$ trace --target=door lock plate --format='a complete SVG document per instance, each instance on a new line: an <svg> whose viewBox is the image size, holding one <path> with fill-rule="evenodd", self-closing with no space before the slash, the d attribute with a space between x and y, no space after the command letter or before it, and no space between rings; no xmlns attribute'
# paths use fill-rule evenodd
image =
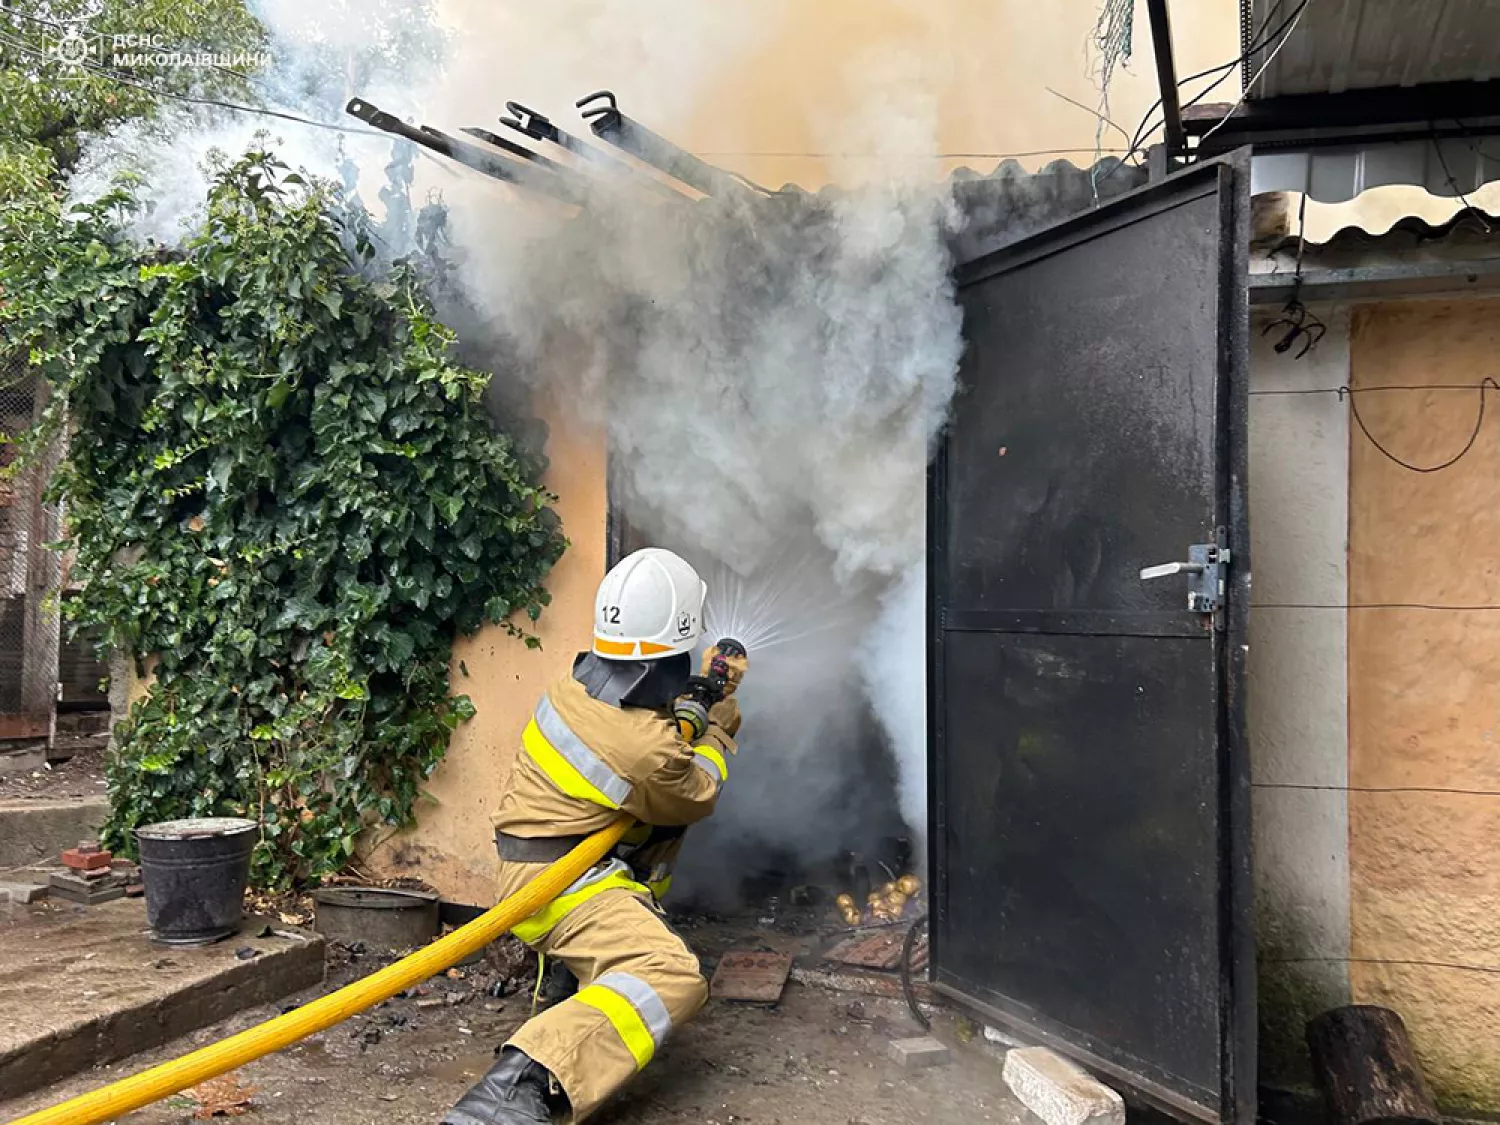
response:
<svg viewBox="0 0 1500 1125"><path fill-rule="evenodd" d="M1188 561L1167 563L1145 568L1140 571L1141 580L1152 580L1181 574L1188 578L1187 608L1190 612L1217 616L1224 605L1227 581L1227 569L1232 555L1222 531L1216 544L1195 544L1190 547Z"/></svg>

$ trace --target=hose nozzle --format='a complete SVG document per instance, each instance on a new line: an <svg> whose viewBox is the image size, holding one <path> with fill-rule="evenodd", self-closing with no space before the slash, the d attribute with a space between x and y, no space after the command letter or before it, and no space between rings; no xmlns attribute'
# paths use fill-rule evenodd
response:
<svg viewBox="0 0 1500 1125"><path fill-rule="evenodd" d="M742 660L748 655L745 646L737 640L725 637L721 639L711 652L707 674L691 676L683 693L674 704L674 715L686 738L701 738L708 725L708 715L713 706L724 698L734 672L728 661L737 659Z"/></svg>

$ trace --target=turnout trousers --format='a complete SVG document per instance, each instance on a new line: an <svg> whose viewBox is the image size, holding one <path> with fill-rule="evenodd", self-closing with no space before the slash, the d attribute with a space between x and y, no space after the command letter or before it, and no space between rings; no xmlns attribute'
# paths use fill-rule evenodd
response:
<svg viewBox="0 0 1500 1125"><path fill-rule="evenodd" d="M642 885L623 879L571 906L544 935L522 934L528 945L550 958L559 958L580 981L578 993L532 1018L507 1042L548 1069L569 1098L575 1122L585 1119L650 1061L672 1031L692 1018L707 1000L708 988L696 956L656 911Z"/></svg>

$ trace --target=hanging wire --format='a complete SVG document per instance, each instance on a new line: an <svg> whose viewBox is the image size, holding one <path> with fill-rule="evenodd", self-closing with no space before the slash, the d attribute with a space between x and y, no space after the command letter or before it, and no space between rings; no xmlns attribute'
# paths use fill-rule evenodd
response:
<svg viewBox="0 0 1500 1125"><path fill-rule="evenodd" d="M1090 174L1091 187L1095 205L1099 203L1098 180L1098 166L1102 157L1104 129L1110 118L1110 88L1117 67L1131 57L1133 42L1134 0L1105 0L1091 36L1091 43L1095 57L1094 72L1100 94L1096 115L1094 158Z"/></svg>
<svg viewBox="0 0 1500 1125"><path fill-rule="evenodd" d="M1476 383L1419 385L1409 384L1354 388L1347 385L1336 387L1263 390L1249 391L1251 397L1332 394L1342 402L1346 400L1357 426L1378 452L1399 466L1413 472L1427 474L1438 472L1453 466L1472 450L1482 429L1486 411L1487 391L1492 390L1500 391L1500 383L1493 377L1487 376ZM1420 466L1407 461L1390 452L1372 433L1359 412L1356 401L1359 394L1401 391L1476 390L1480 392L1480 401L1475 423L1467 441L1456 454L1436 465ZM1432 606L1415 608L1464 608Z"/></svg>
<svg viewBox="0 0 1500 1125"><path fill-rule="evenodd" d="M1447 185L1457 196L1466 209L1475 216L1487 235L1493 232L1483 213L1474 207L1458 183L1449 166L1441 144L1435 136L1429 138L1446 178Z"/></svg>
<svg viewBox="0 0 1500 1125"><path fill-rule="evenodd" d="M1310 0L1304 0L1302 6L1298 9L1285 34L1275 46L1255 74L1245 85L1244 92L1227 113L1200 138L1200 145L1226 124L1243 104L1256 84L1290 40L1310 5Z"/></svg>
<svg viewBox="0 0 1500 1125"><path fill-rule="evenodd" d="M1183 104L1183 110L1198 103L1231 76L1236 68L1246 63L1254 54L1273 42L1298 19L1311 0L1300 0L1299 6L1276 29L1266 32L1271 19L1275 18L1285 0L1276 0L1257 29L1255 39L1238 57L1220 65L1208 68L1179 80L1177 84L1179 89L1189 83L1215 74L1220 75L1215 81ZM1131 157L1141 152L1145 140L1163 123L1152 120L1163 103L1159 96L1144 116L1131 139L1130 147L1124 158L1105 175L1106 179L1128 163Z"/></svg>
<svg viewBox="0 0 1500 1125"><path fill-rule="evenodd" d="M1267 324L1261 331L1264 337L1279 327L1285 329L1284 335L1272 346L1277 354L1283 354L1290 350L1299 338L1304 342L1294 358L1304 358L1327 333L1327 325L1299 299L1303 280L1303 258L1306 245L1305 230L1307 196L1304 192L1300 198L1297 254L1291 295L1278 318Z"/></svg>
<svg viewBox="0 0 1500 1125"><path fill-rule="evenodd" d="M1427 474L1441 471L1454 465L1472 450L1481 431L1486 411L1487 391L1492 388L1500 392L1500 382L1487 376L1479 382L1480 401L1475 423L1468 440L1454 456L1436 465L1430 466L1419 466L1406 461L1392 453L1375 438L1360 415L1353 391L1348 387L1340 387L1338 394L1342 402L1347 394L1351 414L1364 435L1377 450L1394 463L1412 472Z"/></svg>

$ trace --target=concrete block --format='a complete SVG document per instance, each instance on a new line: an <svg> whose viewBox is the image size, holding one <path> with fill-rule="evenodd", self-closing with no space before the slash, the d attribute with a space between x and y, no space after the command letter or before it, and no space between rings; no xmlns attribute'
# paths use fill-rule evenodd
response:
<svg viewBox="0 0 1500 1125"><path fill-rule="evenodd" d="M30 773L46 768L46 745L44 741L35 745L21 749L9 749L0 753L0 774L13 774Z"/></svg>
<svg viewBox="0 0 1500 1125"><path fill-rule="evenodd" d="M54 862L62 850L76 845L78 841L96 836L108 813L107 801L102 797L77 799L22 799L0 800L0 869L30 866L39 862Z"/></svg>
<svg viewBox="0 0 1500 1125"><path fill-rule="evenodd" d="M1048 1125L1125 1125L1125 1103L1118 1093L1099 1082L1076 1064L1045 1048L1031 1047L1009 1051L1002 1072L1007 1086L1024 1105Z"/></svg>
<svg viewBox="0 0 1500 1125"><path fill-rule="evenodd" d="M6 882L0 882L0 901L6 901L19 904L29 904L48 897L48 886L28 883Z"/></svg>
<svg viewBox="0 0 1500 1125"><path fill-rule="evenodd" d="M948 1049L942 1042L930 1037L893 1040L888 1044L888 1050L892 1058L907 1070L923 1069L948 1063L950 1057Z"/></svg>
<svg viewBox="0 0 1500 1125"><path fill-rule="evenodd" d="M123 897L125 893L125 882L123 878L111 875L107 869L83 875L66 872L52 872L48 879L49 888L54 896L86 905L95 905Z"/></svg>

